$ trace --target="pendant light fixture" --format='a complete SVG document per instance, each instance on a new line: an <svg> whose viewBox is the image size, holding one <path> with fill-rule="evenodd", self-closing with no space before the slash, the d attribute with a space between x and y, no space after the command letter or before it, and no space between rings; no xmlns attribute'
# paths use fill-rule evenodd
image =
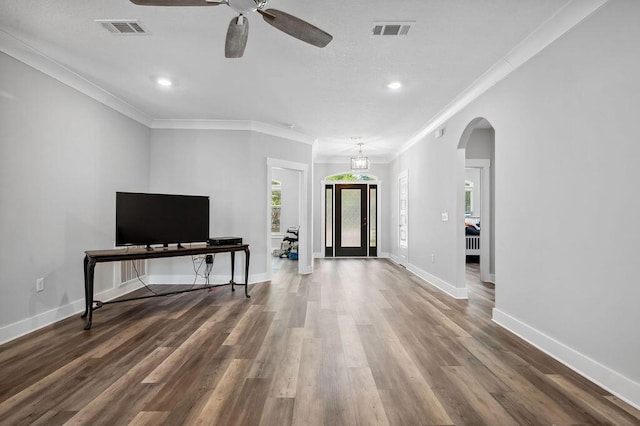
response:
<svg viewBox="0 0 640 426"><path fill-rule="evenodd" d="M364 171L369 170L369 162L368 157L365 157L362 151L362 147L363 143L358 143L359 149L358 155L355 157L351 157L351 169L354 171Z"/></svg>

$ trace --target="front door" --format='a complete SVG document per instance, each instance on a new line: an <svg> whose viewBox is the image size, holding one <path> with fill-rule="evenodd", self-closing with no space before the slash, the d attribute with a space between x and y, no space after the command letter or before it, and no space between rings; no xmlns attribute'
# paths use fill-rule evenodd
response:
<svg viewBox="0 0 640 426"><path fill-rule="evenodd" d="M335 198L335 256L367 256L367 185L357 184L339 184L335 186L336 191Z"/></svg>

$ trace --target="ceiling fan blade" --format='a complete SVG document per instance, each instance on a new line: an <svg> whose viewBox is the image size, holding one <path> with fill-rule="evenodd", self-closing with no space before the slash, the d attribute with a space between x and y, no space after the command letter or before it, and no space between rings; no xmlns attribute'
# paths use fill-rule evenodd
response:
<svg viewBox="0 0 640 426"><path fill-rule="evenodd" d="M227 35L225 45L225 58L240 58L243 56L248 37L249 24L247 18L240 14L239 16L232 19L228 27Z"/></svg>
<svg viewBox="0 0 640 426"><path fill-rule="evenodd" d="M276 28L298 39L305 42L321 48L326 46L333 38L330 34L294 16L276 9L268 9L266 10L258 10L262 15L265 21Z"/></svg>
<svg viewBox="0 0 640 426"><path fill-rule="evenodd" d="M142 6L217 6L223 4L227 4L227 0L218 1L196 0L129 0L134 4Z"/></svg>

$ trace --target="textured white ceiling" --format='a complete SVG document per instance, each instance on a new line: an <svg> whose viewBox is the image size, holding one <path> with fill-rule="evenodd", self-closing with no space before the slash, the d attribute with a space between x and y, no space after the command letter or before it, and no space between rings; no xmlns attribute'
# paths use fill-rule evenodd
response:
<svg viewBox="0 0 640 426"><path fill-rule="evenodd" d="M288 36L265 23L258 14L250 14L249 40L243 59L224 59L224 42L227 26L235 12L228 7L145 7L133 5L127 0L90 1L84 0L1 0L0 5L0 28L4 31L119 98L153 119L172 120L248 120L287 130L290 125L309 140L318 140L317 153L320 157L347 156L357 153L357 141L363 141L365 154L375 158L388 159L453 99L537 28L567 4L569 0L325 0L271 0L267 6L285 11L312 23L333 35L335 39L324 49L313 47ZM139 19L153 35L147 36L113 36L96 23L95 19ZM370 32L374 21L415 21L407 37L371 37ZM169 89L161 89L153 82L157 76L171 77L177 84ZM385 86L392 80L403 81L403 88L394 92Z"/></svg>

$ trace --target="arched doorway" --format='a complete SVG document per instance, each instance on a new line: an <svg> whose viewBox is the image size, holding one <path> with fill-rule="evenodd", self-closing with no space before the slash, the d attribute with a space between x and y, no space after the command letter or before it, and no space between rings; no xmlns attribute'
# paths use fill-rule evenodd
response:
<svg viewBox="0 0 640 426"><path fill-rule="evenodd" d="M459 142L458 149L464 150L465 166L464 175L465 186L461 195L464 199L459 217L464 221L464 227L461 226L461 241L459 245L464 252L463 256L458 257L464 263L458 266L465 271L462 276L467 277L466 282L476 276L483 283L495 283L495 210L494 206L495 194L495 130L489 121L481 116L471 121L464 130Z"/></svg>

